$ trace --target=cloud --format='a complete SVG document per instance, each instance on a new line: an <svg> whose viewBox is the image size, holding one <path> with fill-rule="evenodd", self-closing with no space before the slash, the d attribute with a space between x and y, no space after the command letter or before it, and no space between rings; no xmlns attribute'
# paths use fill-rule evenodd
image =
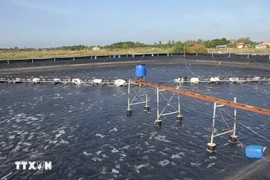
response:
<svg viewBox="0 0 270 180"><path fill-rule="evenodd" d="M39 3L38 1L30 0L10 0L10 4L11 3L15 5L31 9L34 9L44 11L48 11L56 13L66 14L69 13L73 13L74 11L74 9L62 7L57 6L48 4L46 3Z"/></svg>

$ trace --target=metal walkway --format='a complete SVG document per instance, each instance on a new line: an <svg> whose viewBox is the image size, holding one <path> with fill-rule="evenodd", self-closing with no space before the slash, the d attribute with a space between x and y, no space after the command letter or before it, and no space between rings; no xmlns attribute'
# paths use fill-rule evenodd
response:
<svg viewBox="0 0 270 180"><path fill-rule="evenodd" d="M252 112L265 115L270 116L270 109L262 108L245 104L243 104L235 102L222 99L204 95L188 91L182 90L178 88L161 85L153 83L134 79L130 81L132 82L147 86L157 88L168 91L194 98L195 98L211 102L216 103L227 106Z"/></svg>

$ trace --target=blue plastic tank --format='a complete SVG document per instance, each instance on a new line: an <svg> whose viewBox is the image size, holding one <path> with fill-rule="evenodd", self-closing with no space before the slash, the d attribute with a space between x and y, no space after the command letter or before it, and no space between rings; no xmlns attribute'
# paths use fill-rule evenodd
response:
<svg viewBox="0 0 270 180"><path fill-rule="evenodd" d="M254 145L248 145L245 149L246 157L251 158L262 158L264 155L263 148L262 146Z"/></svg>
<svg viewBox="0 0 270 180"><path fill-rule="evenodd" d="M97 58L97 56L94 56L95 61Z"/></svg>
<svg viewBox="0 0 270 180"><path fill-rule="evenodd" d="M169 52L168 54L167 52L167 56L170 56Z"/></svg>
<svg viewBox="0 0 270 180"><path fill-rule="evenodd" d="M146 76L146 68L145 64L139 64L137 65L136 66L136 77L142 77Z"/></svg>
<svg viewBox="0 0 270 180"><path fill-rule="evenodd" d="M118 58L121 58L121 55L118 55Z"/></svg>
<svg viewBox="0 0 270 180"><path fill-rule="evenodd" d="M136 55L132 54L132 58L136 57L134 56Z"/></svg>
<svg viewBox="0 0 270 180"><path fill-rule="evenodd" d="M154 55L155 54L151 54L152 58Z"/></svg>
<svg viewBox="0 0 270 180"><path fill-rule="evenodd" d="M116 55L113 55L113 58L116 58Z"/></svg>

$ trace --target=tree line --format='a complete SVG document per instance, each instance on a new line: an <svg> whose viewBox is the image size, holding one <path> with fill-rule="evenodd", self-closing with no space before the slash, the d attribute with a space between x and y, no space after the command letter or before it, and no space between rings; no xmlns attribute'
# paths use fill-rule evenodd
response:
<svg viewBox="0 0 270 180"><path fill-rule="evenodd" d="M208 40L204 40L200 39L196 40L188 40L183 42L179 41L169 40L168 42L164 43L160 41L156 42L152 44L147 44L139 42L134 42L130 41L124 42L119 42L104 46L99 46L100 48L105 49L126 49L149 48L161 48L172 49L169 51L174 52L197 52L201 53L203 52L207 52L207 48L216 48L216 46L223 45L227 45L227 46L232 48L236 47L235 43L230 43L233 42L243 42L249 46L254 48L254 47L261 42L257 42L253 41L248 37L244 38L240 38L235 40L229 40L225 38L216 39ZM20 48L16 47L12 48L0 48L0 52L10 51L14 52L19 51L46 51L63 50L76 51L93 49L91 48L95 46L75 45L73 46L66 46L50 48Z"/></svg>

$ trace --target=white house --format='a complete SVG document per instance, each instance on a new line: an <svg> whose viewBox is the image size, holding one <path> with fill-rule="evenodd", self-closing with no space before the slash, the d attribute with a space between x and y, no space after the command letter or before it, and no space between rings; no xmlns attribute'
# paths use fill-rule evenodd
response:
<svg viewBox="0 0 270 180"><path fill-rule="evenodd" d="M258 46L257 44L255 48L258 49L266 49L267 47L267 45L263 44L258 44Z"/></svg>
<svg viewBox="0 0 270 180"><path fill-rule="evenodd" d="M96 46L95 46L91 49L95 51L100 50L100 47Z"/></svg>

